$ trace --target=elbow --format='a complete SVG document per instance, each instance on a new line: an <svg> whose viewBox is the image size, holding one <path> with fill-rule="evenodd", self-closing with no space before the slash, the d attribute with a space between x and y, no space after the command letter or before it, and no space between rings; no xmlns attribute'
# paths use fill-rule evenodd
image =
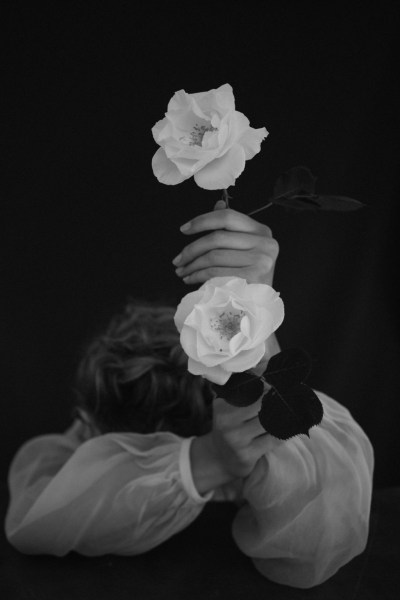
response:
<svg viewBox="0 0 400 600"><path fill-rule="evenodd" d="M50 555L62 557L68 553L68 549L58 547L54 543L42 536L31 536L26 534L25 532L20 531L12 534L6 534L7 539L10 544L16 550L23 554L30 555Z"/></svg>
<svg viewBox="0 0 400 600"><path fill-rule="evenodd" d="M312 548L300 548L296 556L287 551L287 557L277 558L251 558L255 568L265 577L275 583L296 588L306 589L315 587L325 582L337 573L340 569L365 550L367 545L369 532L368 521L360 519L357 525L353 524L348 527L347 534L339 538L335 535L329 536L329 529L324 532L328 535L318 544Z"/></svg>
<svg viewBox="0 0 400 600"><path fill-rule="evenodd" d="M319 565L313 561L305 561L294 558L286 559L274 559L266 561L262 559L253 559L253 563L258 572L271 581L278 584L299 589L309 589L318 586L327 580L331 575L329 574L325 576L322 575Z"/></svg>
<svg viewBox="0 0 400 600"><path fill-rule="evenodd" d="M32 555L45 555L64 556L70 550L57 543L56 536L50 534L45 525L38 527L34 524L29 525L17 524L11 521L8 517L5 523L5 532L6 538L10 544L15 549L23 554Z"/></svg>

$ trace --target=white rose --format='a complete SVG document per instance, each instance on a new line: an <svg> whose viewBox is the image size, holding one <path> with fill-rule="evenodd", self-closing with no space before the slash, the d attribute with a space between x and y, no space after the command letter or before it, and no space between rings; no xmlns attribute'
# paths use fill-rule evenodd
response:
<svg viewBox="0 0 400 600"><path fill-rule="evenodd" d="M192 374L201 375L211 381L220 385L225 384L233 372L242 372L256 366L262 359L266 351L266 340L282 323L284 316L284 306L279 294L271 286L264 284L248 284L245 279L233 277L217 277L209 280L196 291L186 295L178 306L174 319L179 332L181 345L188 356L188 369Z"/></svg>
<svg viewBox="0 0 400 600"><path fill-rule="evenodd" d="M189 94L182 90L177 91L169 102L165 118L157 122L152 130L155 141L161 146L152 159L153 173L162 184L175 185L193 176L197 185L208 190L225 189L235 184L235 180L244 170L245 162L259 152L261 142L268 134L266 127L255 129L249 126L249 121L244 114L235 110L235 101L232 88L228 83L218 88L205 92Z"/></svg>

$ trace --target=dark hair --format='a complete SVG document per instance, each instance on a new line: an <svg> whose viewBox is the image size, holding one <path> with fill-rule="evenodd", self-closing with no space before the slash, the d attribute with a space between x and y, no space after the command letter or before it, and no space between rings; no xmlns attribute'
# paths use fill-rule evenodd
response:
<svg viewBox="0 0 400 600"><path fill-rule="evenodd" d="M159 431L169 431L185 437L207 433L211 428L213 395L210 383L202 377L193 375L187 371L187 357L180 344L179 335L173 320L175 309L168 306L130 301L122 313L112 319L105 333L94 339L88 347L80 363L75 380L76 410L80 416L82 409L101 433L116 431L147 433Z"/></svg>

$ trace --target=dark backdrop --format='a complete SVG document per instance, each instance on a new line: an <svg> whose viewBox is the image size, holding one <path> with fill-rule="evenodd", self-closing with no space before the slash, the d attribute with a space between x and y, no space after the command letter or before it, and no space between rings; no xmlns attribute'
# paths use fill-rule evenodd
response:
<svg viewBox="0 0 400 600"><path fill-rule="evenodd" d="M396 299L394 292L398 271L395 242L398 227L394 212L398 198L399 119L398 66L394 59L400 19L394 2L373 9L358 1L345 6L311 2L183 4L154 5L140 11L134 3L114 2L108 6L87 2L49 3L47 9L15 3L3 21L7 31L7 47L2 89L7 101L2 116L5 172L2 178L3 241L2 314L1 468L4 476L10 460L20 444L33 435L61 430L69 424L72 378L82 344L131 296L177 302L189 289L177 279L171 261L185 241L178 227L192 216L209 211L221 194L200 189L190 180L175 187L159 185L151 170L151 158L157 148L150 131L176 90L201 91L231 83L239 110L246 114L254 127L266 126L270 135L231 190L234 208L247 212L265 203L278 175L294 165L307 165L318 178L318 190L356 197L368 206L356 213L287 213L278 207L259 214L271 227L281 247L274 283L285 303L286 317L278 336L283 347L302 346L316 359L310 383L345 404L370 436L376 451L376 486L400 484L398 427L400 419L398 395L399 345L395 320Z"/></svg>

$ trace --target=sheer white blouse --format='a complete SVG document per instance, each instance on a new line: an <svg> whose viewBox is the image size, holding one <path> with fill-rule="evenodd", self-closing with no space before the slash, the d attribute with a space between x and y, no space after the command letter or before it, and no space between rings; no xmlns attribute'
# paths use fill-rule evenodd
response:
<svg viewBox="0 0 400 600"><path fill-rule="evenodd" d="M106 554L134 555L148 551L189 525L199 514L207 501L229 500L237 502L238 510L232 525L233 537L239 548L251 558L256 568L270 580L290 586L306 588L322 583L365 548L368 534L374 460L372 447L366 435L344 407L322 393L318 393L325 410L322 424L310 430L310 439L303 435L284 442L268 436L265 454L257 463L250 475L200 496L196 489L191 473L190 446L193 438L185 439L168 432L150 434L114 433L93 436L87 426L76 420L64 434L40 436L25 443L13 458L9 473L10 500L5 523L5 531L9 542L22 553L63 555L72 550L90 556Z"/></svg>

